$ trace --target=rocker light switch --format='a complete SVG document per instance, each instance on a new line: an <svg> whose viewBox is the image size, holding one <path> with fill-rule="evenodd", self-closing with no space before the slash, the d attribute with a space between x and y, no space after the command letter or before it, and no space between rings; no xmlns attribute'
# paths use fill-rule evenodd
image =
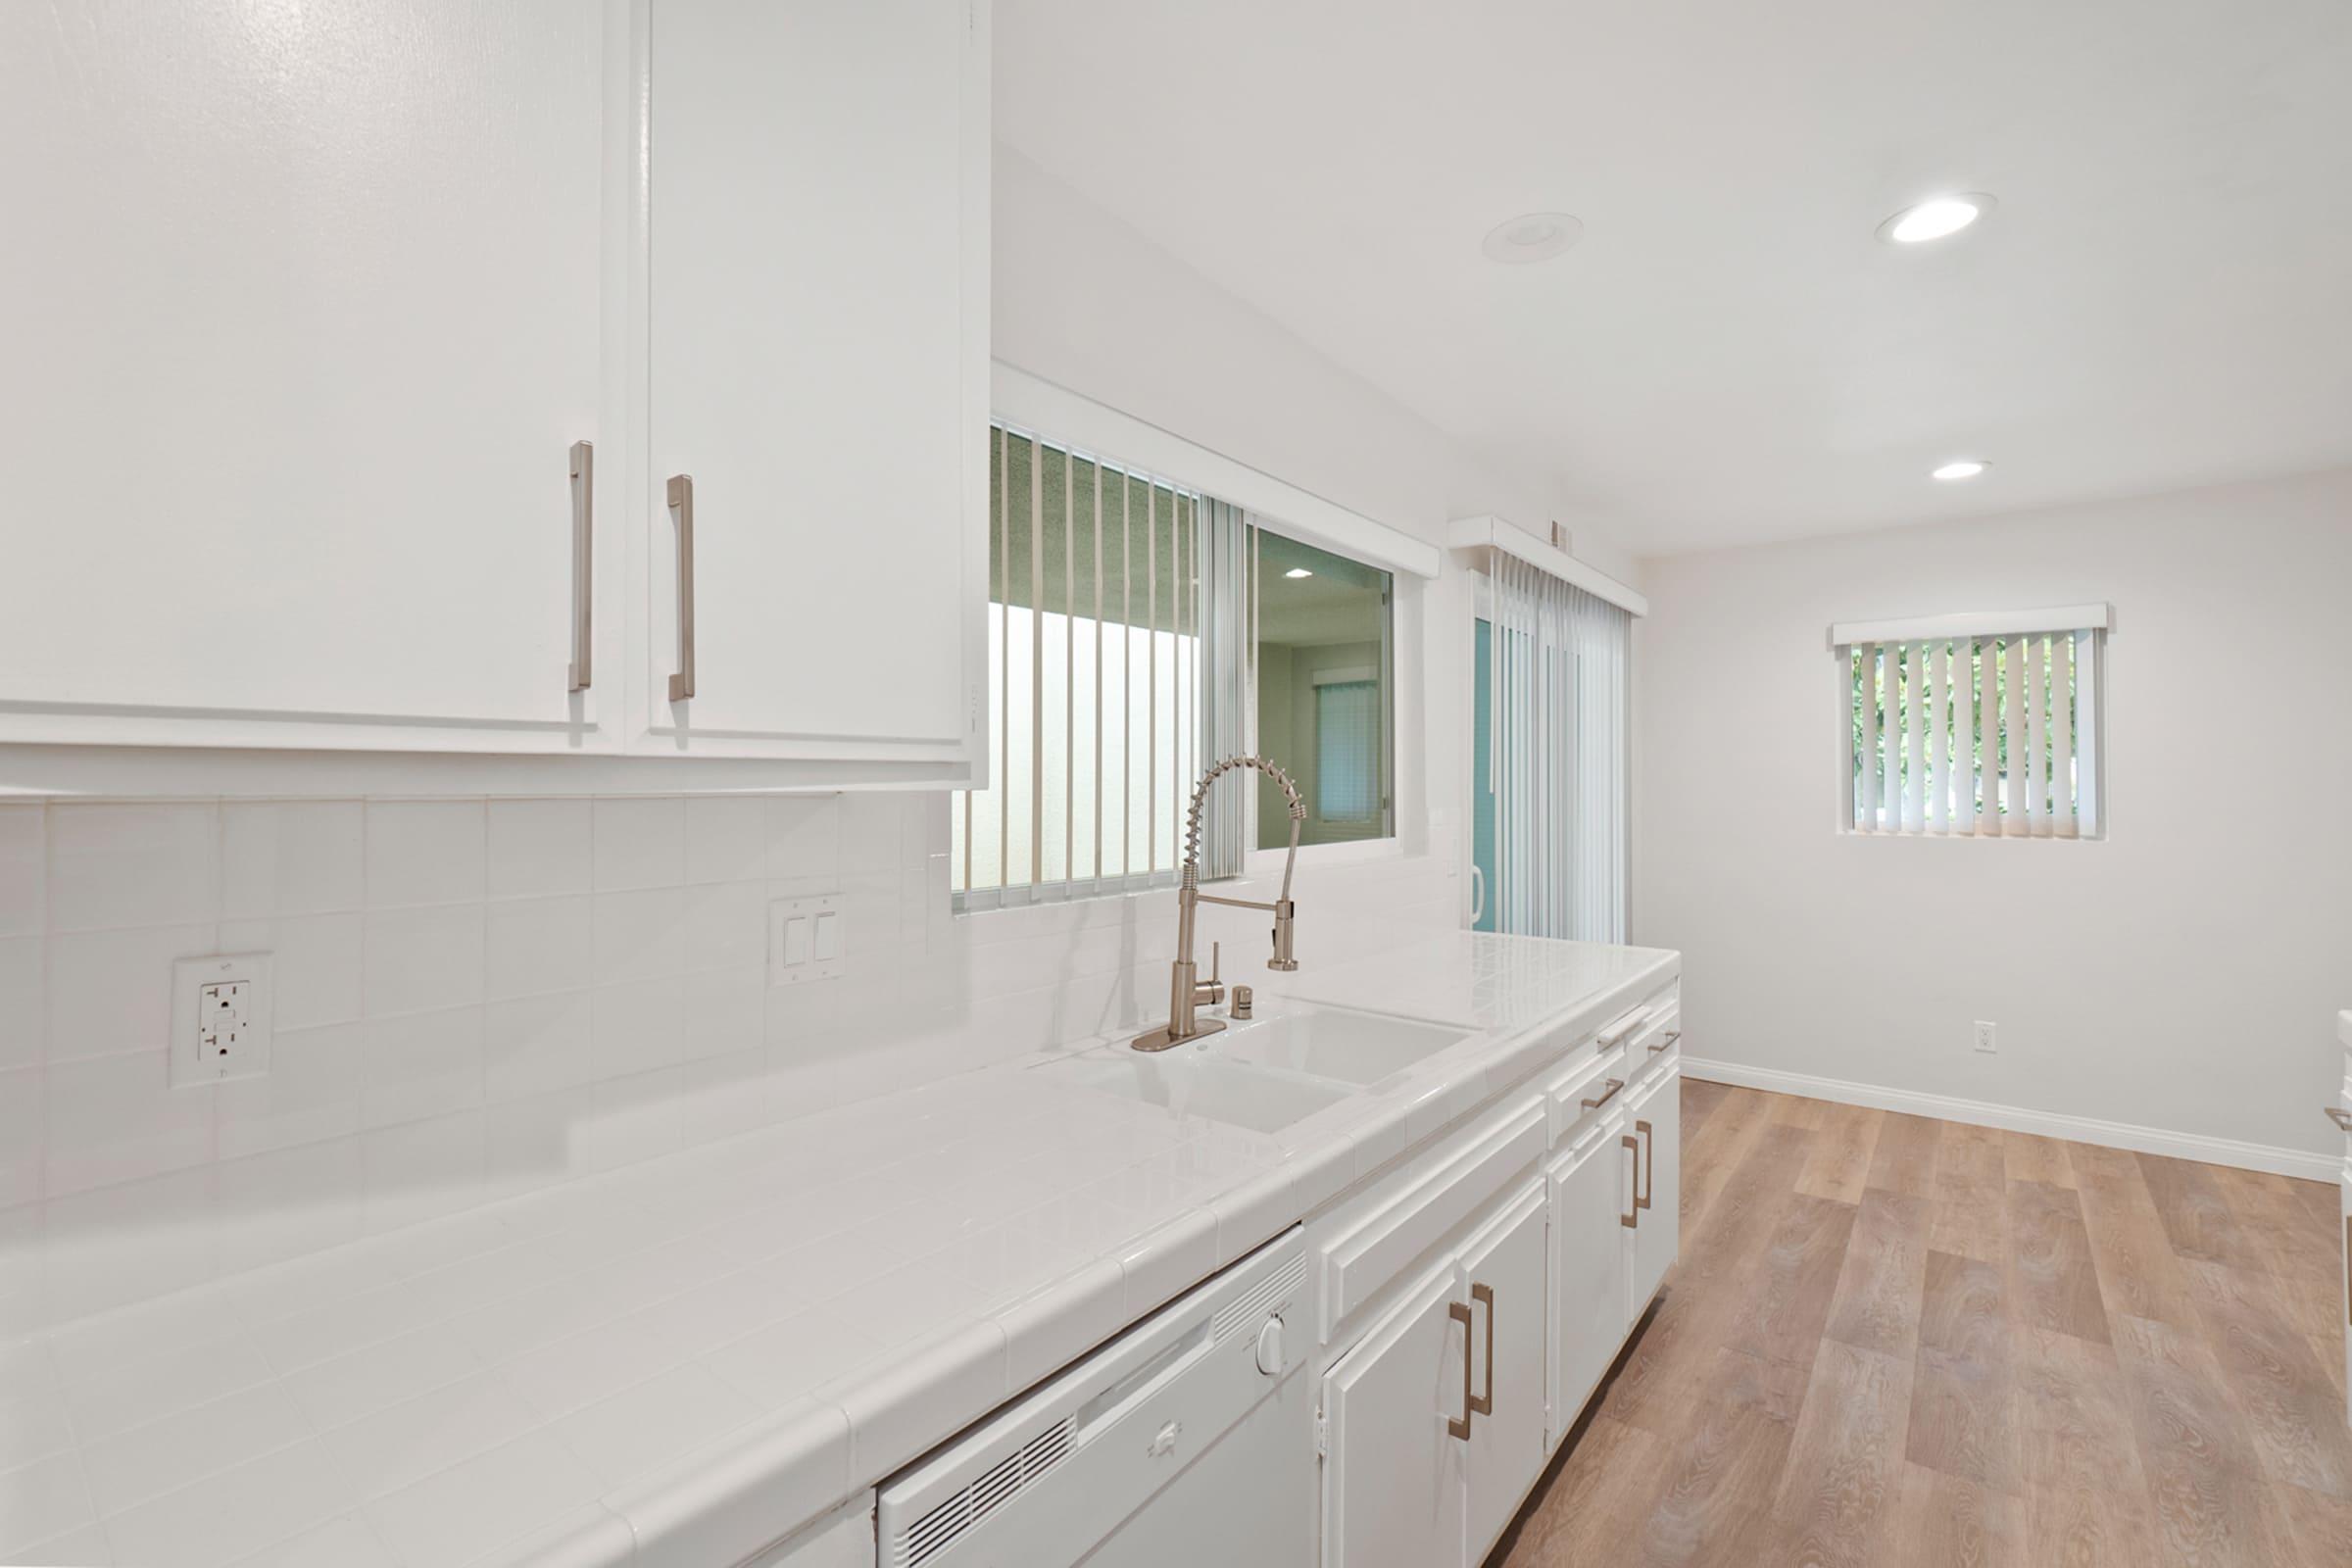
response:
<svg viewBox="0 0 2352 1568"><path fill-rule="evenodd" d="M773 901L769 906L768 966L769 985L776 986L836 977L845 971L845 920L841 894Z"/></svg>

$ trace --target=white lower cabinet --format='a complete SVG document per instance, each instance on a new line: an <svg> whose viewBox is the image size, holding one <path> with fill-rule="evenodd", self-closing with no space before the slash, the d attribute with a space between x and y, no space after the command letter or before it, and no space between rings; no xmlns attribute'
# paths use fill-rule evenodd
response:
<svg viewBox="0 0 2352 1568"><path fill-rule="evenodd" d="M1324 1497L1324 1562L1353 1568L1438 1568L1462 1561L1464 1444L1455 1436L1471 1416L1465 1402L1470 1332L1455 1264L1449 1259L1418 1280L1324 1378L1324 1411L1327 1424Z"/></svg>
<svg viewBox="0 0 2352 1568"><path fill-rule="evenodd" d="M1582 1406L1611 1363L1628 1329L1627 1282L1634 1156L1622 1142L1626 1124L1621 1114L1598 1118L1546 1168L1551 1209L1552 1328L1549 1443L1556 1445L1575 1421Z"/></svg>
<svg viewBox="0 0 2352 1568"><path fill-rule="evenodd" d="M1456 1264L1457 1289L1472 1307L1468 1329L1478 1342L1474 1383L1478 1391L1466 1439L1464 1525L1465 1562L1476 1564L1500 1535L1544 1466L1546 1456L1548 1209L1544 1185L1541 1179L1528 1181L1498 1216L1466 1243Z"/></svg>
<svg viewBox="0 0 2352 1568"><path fill-rule="evenodd" d="M1541 1087L1497 1105L1333 1211L1316 1244L1324 1276L1328 1369L1323 1379L1323 1568L1475 1568L1506 1528L1652 1299L1680 1245L1680 1072L1669 1014L1643 1037L1563 1060Z"/></svg>
<svg viewBox="0 0 2352 1568"><path fill-rule="evenodd" d="M1679 1247L1680 1062L1671 1060L1629 1094L1626 1114L1636 1146L1632 1151L1638 1166L1633 1204L1635 1223L1630 1233L1626 1316L1629 1323L1641 1316L1675 1259Z"/></svg>

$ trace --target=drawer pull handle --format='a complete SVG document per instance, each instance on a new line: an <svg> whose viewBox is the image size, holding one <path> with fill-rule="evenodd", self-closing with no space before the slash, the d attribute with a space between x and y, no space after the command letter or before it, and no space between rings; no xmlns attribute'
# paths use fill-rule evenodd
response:
<svg viewBox="0 0 2352 1568"><path fill-rule="evenodd" d="M1630 1037L1650 1015L1653 1009L1643 1005L1629 1012L1602 1029L1596 1037L1596 1047L1602 1051L1613 1049Z"/></svg>
<svg viewBox="0 0 2352 1568"><path fill-rule="evenodd" d="M1473 1299L1486 1307L1487 1319L1484 1382L1486 1393L1477 1398L1469 1398L1465 1382L1467 1408L1479 1415L1492 1415L1494 1408L1494 1293L1490 1286L1473 1283L1470 1294ZM1465 1369L1467 1373L1467 1343L1465 1348Z"/></svg>
<svg viewBox="0 0 2352 1568"><path fill-rule="evenodd" d="M678 668L668 680L668 700L674 704L696 695L695 561L693 479L689 475L676 474L667 480L667 505L672 515L676 536L677 565Z"/></svg>
<svg viewBox="0 0 2352 1568"><path fill-rule="evenodd" d="M2324 1106L2324 1112L2343 1131L2352 1135L2352 1112L2337 1106Z"/></svg>
<svg viewBox="0 0 2352 1568"><path fill-rule="evenodd" d="M1635 1179L1638 1195L1639 1177L1640 1144L1635 1137L1628 1135L1621 1139L1621 1146L1633 1153L1635 1162ZM1621 1225L1625 1228L1638 1228L1639 1200L1637 1196L1636 1205L1620 1216Z"/></svg>
<svg viewBox="0 0 2352 1568"><path fill-rule="evenodd" d="M1646 1049L1651 1054L1661 1053L1678 1043L1682 1036L1682 1032L1678 1030L1666 1032L1656 1041L1648 1045Z"/></svg>
<svg viewBox="0 0 2352 1568"><path fill-rule="evenodd" d="M1448 1316L1463 1326L1463 1396L1464 1415L1458 1419L1447 1417L1448 1436L1467 1442L1471 1434L1472 1422L1477 1406L1472 1395L1472 1347L1475 1342L1471 1309L1464 1302L1454 1301L1448 1304Z"/></svg>
<svg viewBox="0 0 2352 1568"><path fill-rule="evenodd" d="M590 689L592 679L593 646L593 448L591 442L577 441L569 448L569 468L572 497L572 657L569 668L568 689L574 692Z"/></svg>
<svg viewBox="0 0 2352 1568"><path fill-rule="evenodd" d="M1604 1081L1605 1085L1603 1093L1598 1098L1585 1098L1579 1102L1585 1110L1595 1109L1604 1104L1625 1087L1625 1081L1611 1078Z"/></svg>
<svg viewBox="0 0 2352 1568"><path fill-rule="evenodd" d="M1635 1124L1637 1134L1642 1139L1642 1177L1637 1184L1635 1202L1638 1211L1651 1208L1654 1195L1654 1131L1651 1123L1645 1120L1638 1120Z"/></svg>

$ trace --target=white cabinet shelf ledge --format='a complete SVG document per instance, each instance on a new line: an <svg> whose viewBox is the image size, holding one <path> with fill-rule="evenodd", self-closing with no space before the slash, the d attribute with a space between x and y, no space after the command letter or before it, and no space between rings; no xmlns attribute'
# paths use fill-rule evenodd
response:
<svg viewBox="0 0 2352 1568"><path fill-rule="evenodd" d="M880 6L838 0L760 8L707 0L420 0L308 16L299 31L232 26L211 8L28 10L0 24L0 99L45 149L19 197L23 244L0 328L25 369L1 392L0 793L590 792L968 783L984 769L990 100L988 0Z"/></svg>

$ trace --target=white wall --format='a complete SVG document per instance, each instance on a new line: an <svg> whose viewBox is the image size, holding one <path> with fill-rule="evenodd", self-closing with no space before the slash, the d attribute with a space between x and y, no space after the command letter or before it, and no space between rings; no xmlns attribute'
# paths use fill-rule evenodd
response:
<svg viewBox="0 0 2352 1568"><path fill-rule="evenodd" d="M1578 557L1638 587L1640 569L1613 521L1580 514L1555 481L1495 463L1314 351L1277 322L1213 283L1002 143L995 164L994 358L1077 392L1409 534L1440 543L1451 518L1495 513L1541 535L1553 518L1572 527ZM1431 847L1453 859L1467 783L1468 600L1465 576L1449 559L1436 583L1399 580L1396 609L1398 829L1409 850Z"/></svg>
<svg viewBox="0 0 2352 1568"><path fill-rule="evenodd" d="M2342 1148L2317 1107L2333 1097L2342 1068L2330 1022L2352 992L2352 473L2340 473L1644 563L1653 614L1638 628L1634 941L1686 951L1688 1049L1693 1056L2316 1153ZM1835 833L1840 722L1824 636L1833 619L2112 600L2107 710L2108 838L2102 842L1900 840ZM1999 1024L1998 1054L1971 1051L1973 1019Z"/></svg>

